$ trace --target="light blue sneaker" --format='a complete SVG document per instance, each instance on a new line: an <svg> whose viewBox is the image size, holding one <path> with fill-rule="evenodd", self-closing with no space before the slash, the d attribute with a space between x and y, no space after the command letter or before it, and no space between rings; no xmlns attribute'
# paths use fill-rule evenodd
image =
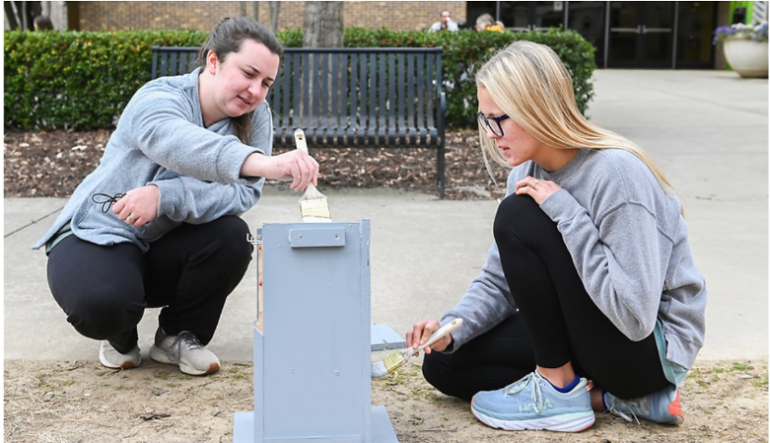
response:
<svg viewBox="0 0 770 443"><path fill-rule="evenodd" d="M479 392L472 399L471 410L480 421L491 427L509 430L545 430L565 432L578 432L588 428L596 421L592 408L586 378L581 378L578 384L569 393L560 393L544 378L536 370L518 381L500 390Z"/></svg>
<svg viewBox="0 0 770 443"><path fill-rule="evenodd" d="M655 393L640 398L629 400L623 400L616 397L609 393L604 393L604 399L608 412L620 417L629 422L635 421L638 425L640 418L663 424L667 424L678 425L684 422L683 414L680 395L678 390L673 384L668 387Z"/></svg>

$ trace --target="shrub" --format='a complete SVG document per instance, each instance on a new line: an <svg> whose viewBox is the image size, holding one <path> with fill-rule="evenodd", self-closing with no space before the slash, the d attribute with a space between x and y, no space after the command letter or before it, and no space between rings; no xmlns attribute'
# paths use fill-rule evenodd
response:
<svg viewBox="0 0 770 443"><path fill-rule="evenodd" d="M4 102L5 126L28 130L60 128L83 130L114 127L115 120L136 90L149 80L152 60L151 46L200 46L208 33L200 31L178 30L177 31L59 32L42 33L13 31L5 31ZM548 45L560 56L572 74L578 106L584 114L593 95L592 74L596 67L594 60L594 47L574 31L551 30L543 32L512 33L475 32L471 30L437 33L421 31L392 31L384 29L347 28L345 32L345 47L443 47L444 86L447 93L447 126L454 129L475 127L477 110L476 89L472 77L474 69L496 51L517 40L529 40ZM302 33L297 28L278 32L277 38L287 47L302 47Z"/></svg>
<svg viewBox="0 0 770 443"><path fill-rule="evenodd" d="M60 128L82 130L112 127L115 119L139 87L149 80L152 56L151 47L156 44L175 46L199 46L208 34L194 31L152 31L88 32L31 32L9 31L5 33L4 94L5 125L25 129L43 129Z"/></svg>

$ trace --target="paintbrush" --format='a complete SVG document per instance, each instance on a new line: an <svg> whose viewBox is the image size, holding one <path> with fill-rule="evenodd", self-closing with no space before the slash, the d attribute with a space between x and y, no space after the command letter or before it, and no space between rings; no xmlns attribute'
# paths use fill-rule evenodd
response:
<svg viewBox="0 0 770 443"><path fill-rule="evenodd" d="M301 214L303 218L303 222L331 222L331 218L327 198L327 197L318 190L311 182L306 189L304 195L300 198L299 202ZM295 142L298 149L308 153L306 138L303 129L296 129L294 133Z"/></svg>
<svg viewBox="0 0 770 443"><path fill-rule="evenodd" d="M405 363L415 354L434 343L461 326L463 322L461 318L456 318L442 327L432 334L426 343L421 345L417 348L408 348L405 350L396 352L379 361L372 362L371 367L371 378L380 378L394 371Z"/></svg>

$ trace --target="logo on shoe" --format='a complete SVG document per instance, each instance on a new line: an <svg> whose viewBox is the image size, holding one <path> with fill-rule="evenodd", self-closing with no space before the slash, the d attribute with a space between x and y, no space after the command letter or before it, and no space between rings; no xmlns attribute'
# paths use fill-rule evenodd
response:
<svg viewBox="0 0 770 443"><path fill-rule="evenodd" d="M553 406L549 399L545 399L541 410L537 411L534 403L530 403L519 406L519 413L542 413L547 410L553 408Z"/></svg>

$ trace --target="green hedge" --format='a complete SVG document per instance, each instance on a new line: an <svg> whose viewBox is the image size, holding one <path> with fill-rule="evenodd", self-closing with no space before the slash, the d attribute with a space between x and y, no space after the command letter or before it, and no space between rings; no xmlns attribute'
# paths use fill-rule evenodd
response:
<svg viewBox="0 0 770 443"><path fill-rule="evenodd" d="M203 32L175 31L65 32L31 32L5 31L4 90L5 125L26 130L60 128L82 130L114 127L115 120L138 88L149 80L152 56L151 47L156 44L175 46L200 45L207 35Z"/></svg>
<svg viewBox="0 0 770 443"><path fill-rule="evenodd" d="M153 45L172 46L199 46L205 39L207 32L180 30L177 31L59 32L44 33L12 31L5 31L4 90L5 126L24 130L61 128L77 130L88 130L114 127L115 120L136 90L149 80ZM422 31L397 31L350 28L345 30L345 47L444 47L443 65L447 97L447 124L451 129L474 127L477 104L474 82L466 76L494 51L516 40L525 39L549 45L558 53L572 73L579 107L584 114L593 95L591 77L595 68L593 46L574 31L558 31L518 33L478 33L468 30L451 33L429 33ZM278 32L278 39L287 47L302 47L302 34L299 29Z"/></svg>

